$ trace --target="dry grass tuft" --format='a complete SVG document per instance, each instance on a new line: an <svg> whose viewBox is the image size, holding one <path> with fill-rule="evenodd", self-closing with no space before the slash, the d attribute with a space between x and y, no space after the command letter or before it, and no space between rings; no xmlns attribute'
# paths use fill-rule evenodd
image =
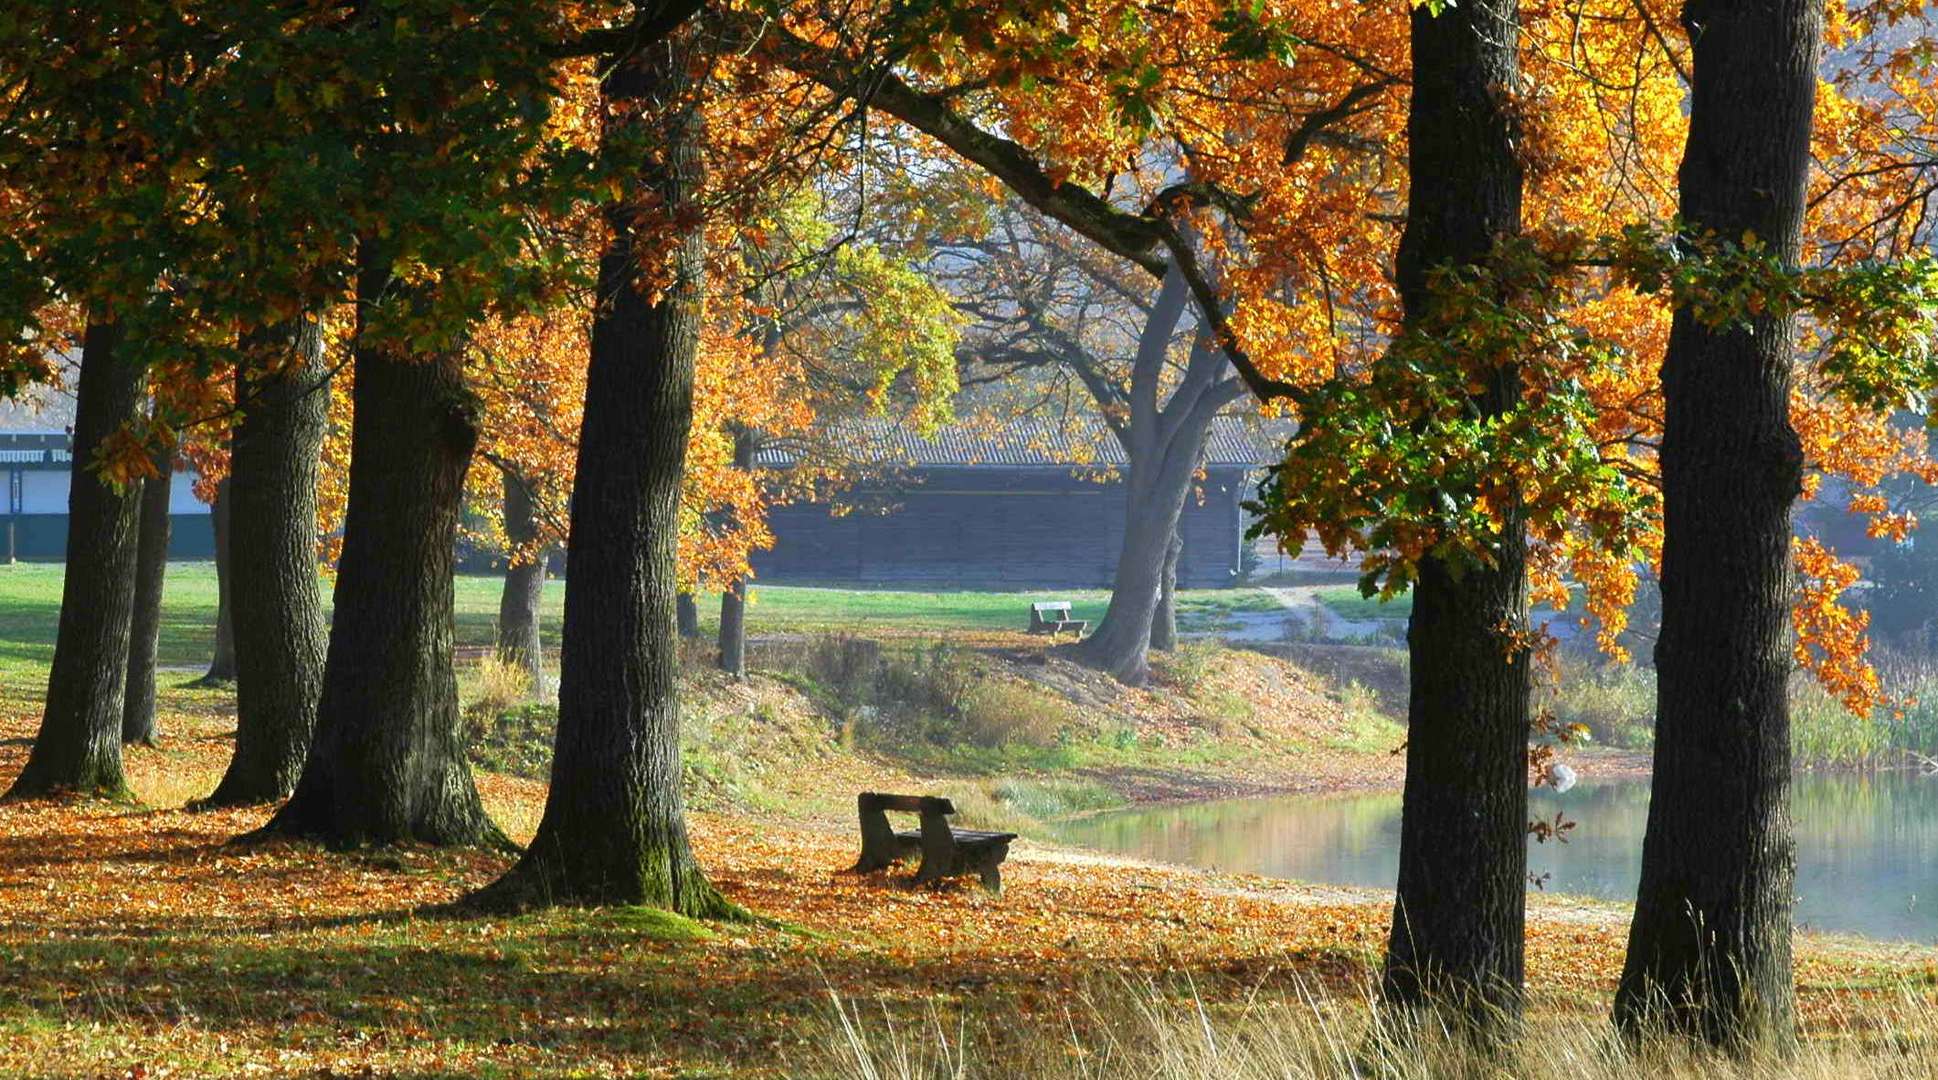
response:
<svg viewBox="0 0 1938 1080"><path fill-rule="evenodd" d="M1154 1080L1501 1080L1523 1077L1617 1080L1643 1076L1664 1080L1748 1080L1930 1077L1938 1072L1931 992L1906 983L1886 993L1851 997L1817 1020L1793 1049L1730 1056L1662 1035L1624 1040L1603 1018L1578 1012L1536 1011L1519 1039L1506 1046L1483 1045L1428 1016L1381 1009L1368 988L1343 996L1295 978L1256 988L1251 995L1229 1003L1209 1002L1192 987L1120 979L1079 991L1060 1014L1018 1021L1013 1011L946 1013L932 1003L913 1016L898 1016L893 1007L834 997L824 1035L793 1068L793 1074L831 1080L979 1080L1026 1076L1043 1080L1101 1080L1123 1076Z"/></svg>

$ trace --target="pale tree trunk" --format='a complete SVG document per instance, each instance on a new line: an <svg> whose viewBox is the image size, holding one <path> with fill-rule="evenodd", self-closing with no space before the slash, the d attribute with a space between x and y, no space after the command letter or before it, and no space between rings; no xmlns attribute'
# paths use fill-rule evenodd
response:
<svg viewBox="0 0 1938 1080"><path fill-rule="evenodd" d="M456 533L463 502L463 482L477 438L474 400L465 386L458 349L424 356L371 340L360 326L354 358L352 452L348 502L314 739L292 796L261 833L303 837L341 848L409 842L449 845L508 843L483 810L464 755L453 661L453 581ZM358 284L361 311L392 287L389 263L365 241Z"/></svg>
<svg viewBox="0 0 1938 1080"><path fill-rule="evenodd" d="M1428 556L1420 560L1409 627L1410 671L1409 725L1396 901L1381 990L1389 1003L1431 1009L1460 1027L1495 1036L1516 1027L1523 1007L1530 665L1519 639L1527 619L1526 549L1518 510L1510 506L1488 566ZM1516 0L1472 0L1434 14L1424 6L1411 13L1413 75L1408 124L1412 186L1396 272L1408 324L1417 323L1437 303L1428 280L1436 267L1483 262L1500 241L1520 231L1523 181L1510 105L1518 88ZM1510 366L1490 374L1473 404L1483 416L1511 408L1519 392L1518 375Z"/></svg>
<svg viewBox="0 0 1938 1080"><path fill-rule="evenodd" d="M704 177L704 131L689 79L698 76L690 38L648 46L637 60L608 63L603 91L616 135L643 135L659 156L606 213L611 238L602 258L572 512L556 744L550 786L538 833L517 866L470 901L481 908L515 909L562 904L644 904L690 915L719 916L735 912L707 881L692 855L684 816L679 745L676 537L705 283L704 228L688 225L665 257L672 261L663 288L642 289L638 259L665 248L651 240L660 215L642 221L639 206L655 206L673 222L695 217Z"/></svg>
<svg viewBox="0 0 1938 1080"><path fill-rule="evenodd" d="M228 478L223 478L217 485L215 498L210 506L211 524L214 541L218 600L218 607L212 656L209 668L199 682L201 686L224 686L233 683L236 675L236 666L231 607L231 561L229 553L231 508Z"/></svg>
<svg viewBox="0 0 1938 1080"><path fill-rule="evenodd" d="M1166 553L1161 574L1159 596L1153 619L1149 648L1159 651L1168 651L1176 648L1178 637L1176 606L1177 572L1183 549L1183 540L1178 532L1174 531Z"/></svg>
<svg viewBox="0 0 1938 1080"><path fill-rule="evenodd" d="M172 450L156 454L154 462L159 475L141 480L140 531L126 688L124 695L122 741L126 744L154 745L158 737L156 709L156 671L164 583L170 535L169 505L173 468Z"/></svg>
<svg viewBox="0 0 1938 1080"><path fill-rule="evenodd" d="M275 801L291 794L312 741L322 683L327 635L318 581L317 490L321 448L327 427L329 381L321 323L304 321L272 331L251 344L265 351L293 350L302 358L277 376L251 378L239 370L238 397L247 403L233 438L229 489L235 592L232 611L237 633L237 738L230 764L214 792L200 806L235 805Z"/></svg>
<svg viewBox="0 0 1938 1080"><path fill-rule="evenodd" d="M1638 896L1614 1015L1630 1031L1670 1028L1712 1043L1739 1049L1789 1042L1794 1033L1791 915L1796 856L1790 809L1790 721L1785 685L1793 662L1789 635L1791 511L1801 487L1803 453L1789 417L1794 331L1791 320L1756 314L1715 326L1686 307L1676 310L1662 377L1666 421L1660 453L1664 511L1656 734L1652 790ZM1797 265L1809 165L1822 8L1800 0L1689 0L1682 15L1694 42L1690 126L1680 174L1682 216L1691 235L1734 239L1751 234L1788 265Z"/></svg>
<svg viewBox="0 0 1938 1080"><path fill-rule="evenodd" d="M1096 631L1079 646L1078 656L1127 684L1140 685L1148 679L1148 662L1171 545L1211 427L1219 411L1242 394L1242 384L1226 372L1227 360L1206 335L1198 334L1185 372L1167 403L1160 408L1156 397L1172 335L1191 297L1182 275L1174 269L1166 275L1144 329L1133 368L1130 421L1120 433L1130 465L1126 485L1126 526L1108 608Z"/></svg>
<svg viewBox="0 0 1938 1080"><path fill-rule="evenodd" d="M545 696L544 656L540 628L545 576L545 549L533 548L540 534L540 523L527 481L507 469L503 474L504 530L515 554L507 566L499 610L497 645L498 662L523 670L527 676L533 697Z"/></svg>
<svg viewBox="0 0 1938 1080"><path fill-rule="evenodd" d="M30 797L65 792L118 797L127 795L121 755L123 710L139 540L139 488L116 489L89 468L102 441L139 420L146 375L141 367L117 355L123 336L116 325L91 321L85 331L77 398L62 602L43 718L27 762L6 797Z"/></svg>

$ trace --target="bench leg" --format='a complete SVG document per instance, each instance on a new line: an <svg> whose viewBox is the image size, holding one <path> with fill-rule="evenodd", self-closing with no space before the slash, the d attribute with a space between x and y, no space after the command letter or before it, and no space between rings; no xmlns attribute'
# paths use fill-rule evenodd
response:
<svg viewBox="0 0 1938 1080"><path fill-rule="evenodd" d="M992 864L986 866L981 870L980 879L982 886L988 894L1000 896L1002 892L999 865Z"/></svg>

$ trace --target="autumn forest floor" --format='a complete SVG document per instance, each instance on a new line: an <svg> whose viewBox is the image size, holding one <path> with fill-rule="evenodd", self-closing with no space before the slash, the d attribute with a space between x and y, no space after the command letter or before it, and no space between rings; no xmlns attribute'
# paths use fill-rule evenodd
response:
<svg viewBox="0 0 1938 1080"><path fill-rule="evenodd" d="M170 596L161 744L127 756L138 804L0 803L0 1074L36 1076L283 1075L838 1075L836 997L907 1024L995 1017L1015 1036L1100 1022L1069 1003L1126 979L1228 1014L1311 992L1352 1001L1379 957L1391 900L1379 893L1140 864L1022 840L1012 854L1000 899L963 887L914 890L905 873L854 877L853 792L905 783L962 795L969 816L1020 822L1127 801L1396 782L1398 732L1371 694L1259 655L1205 649L1171 664L1151 691L1102 685L1023 634L964 626L938 647L932 625L861 636L809 625L765 656L773 669L742 684L696 669L689 682L688 777L698 855L727 896L773 922L708 926L645 911L557 912L511 919L443 918L437 907L490 880L508 864L502 853L416 849L343 855L294 845L232 846L267 810L186 813L183 804L214 787L234 734L232 695L183 685L205 645L192 572ZM1538 1016L1594 1016L1604 1011L1620 961L1626 919L1618 907L1531 896L1529 973ZM1928 1006L1938 970L1930 950L1804 934L1799 940L1799 994L1813 1034L1872 1038L1854 1001L1910 993ZM493 701L494 688L472 671L466 689L481 790L494 817L521 841L534 830L545 792L534 737L545 711ZM0 566L0 786L21 768L38 720L52 633L39 582ZM1051 726L1000 727L1019 705L1050 715ZM484 585L463 583L459 607L490 597ZM475 612L460 611L461 638L476 643Z"/></svg>

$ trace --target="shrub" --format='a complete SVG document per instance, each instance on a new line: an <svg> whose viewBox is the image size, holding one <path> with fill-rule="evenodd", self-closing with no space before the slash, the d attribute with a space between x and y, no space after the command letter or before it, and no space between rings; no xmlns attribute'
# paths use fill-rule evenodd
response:
<svg viewBox="0 0 1938 1080"><path fill-rule="evenodd" d="M968 687L962 698L959 716L961 738L975 745L994 748L1011 745L1045 748L1056 745L1070 723L1069 707L1064 700L1024 683L998 678L985 678Z"/></svg>
<svg viewBox="0 0 1938 1080"><path fill-rule="evenodd" d="M464 738L468 746L477 746L498 724L499 718L530 700L530 676L517 665L503 663L494 656L487 656L476 665L464 670L459 685Z"/></svg>
<svg viewBox="0 0 1938 1080"><path fill-rule="evenodd" d="M1585 724L1595 742L1628 749L1645 750L1654 745L1655 675L1653 669L1632 665L1565 659L1553 692L1552 706L1557 720L1564 724Z"/></svg>
<svg viewBox="0 0 1938 1080"><path fill-rule="evenodd" d="M876 679L882 664L880 643L843 634L817 636L809 641L804 658L805 673L831 698L839 711L845 714L873 700Z"/></svg>
<svg viewBox="0 0 1938 1080"><path fill-rule="evenodd" d="M1161 681L1191 695L1195 695L1202 690L1224 648L1217 641L1200 639L1181 644L1171 652L1154 654L1151 659L1151 668Z"/></svg>

